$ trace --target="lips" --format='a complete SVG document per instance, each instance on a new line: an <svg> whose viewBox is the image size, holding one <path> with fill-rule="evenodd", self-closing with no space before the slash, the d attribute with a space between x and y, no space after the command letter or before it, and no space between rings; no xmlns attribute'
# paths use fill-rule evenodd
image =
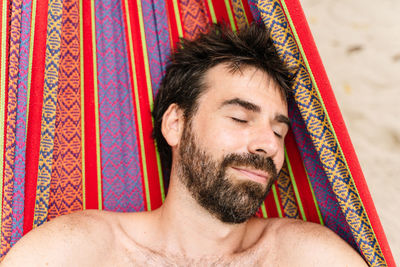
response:
<svg viewBox="0 0 400 267"><path fill-rule="evenodd" d="M233 167L231 168L238 172L244 176L248 179L262 184L267 184L267 183L269 179L269 174L265 172L259 170L251 169L243 167Z"/></svg>

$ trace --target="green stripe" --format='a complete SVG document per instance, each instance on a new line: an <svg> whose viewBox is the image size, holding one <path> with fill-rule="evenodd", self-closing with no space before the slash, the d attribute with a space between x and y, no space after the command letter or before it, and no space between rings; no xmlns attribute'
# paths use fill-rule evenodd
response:
<svg viewBox="0 0 400 267"><path fill-rule="evenodd" d="M234 20L233 14L230 6L229 0L224 0L226 8L230 22L232 30L235 32L237 31L236 26Z"/></svg>
<svg viewBox="0 0 400 267"><path fill-rule="evenodd" d="M286 14L286 16L291 28L297 44L300 51L303 59L313 83L315 89L317 93L322 106L331 129L336 141L337 146L340 153L347 168L350 177L353 182L355 191L363 209L369 225L372 226L367 213L355 183L350 170L348 167L347 161L339 142L333 127L328 113L322 98L318 87L312 72L301 43L295 28L289 12L285 3L284 0L282 0L281 3L284 10ZM379 248L382 256L384 257L379 242L377 242ZM372 227L370 228L376 240L376 236Z"/></svg>
<svg viewBox="0 0 400 267"><path fill-rule="evenodd" d="M264 218L268 218L268 217L265 205L265 201L263 201L261 206L261 210Z"/></svg>
<svg viewBox="0 0 400 267"><path fill-rule="evenodd" d="M315 206L319 219L321 225L324 225L324 222L321 214L320 211L319 207L318 202L316 199L314 191L310 181L310 179L306 169L303 164L305 174L306 172L308 183L309 183L309 187L311 191L313 199Z"/></svg>
<svg viewBox="0 0 400 267"><path fill-rule="evenodd" d="M142 45L143 54L145 67L146 81L148 92L148 98L149 102L150 110L153 110L153 97L152 88L151 77L148 59L147 46L144 24L143 19L143 14L142 10L141 1L137 1L138 6L139 20ZM164 186L163 183L163 179L161 163L157 150L155 150L157 167L159 178L161 198L163 202L165 198ZM151 115L152 126L154 127L154 121ZM145 161L147 157L143 159ZM154 143L155 145L155 141L154 139ZM148 179L148 177L145 178Z"/></svg>
<svg viewBox="0 0 400 267"><path fill-rule="evenodd" d="M274 199L276 206L278 214L278 215L281 219L283 216L283 215L280 204L278 203L280 203L276 188L275 184L273 184L271 188L272 188L272 192L273 192Z"/></svg>
<svg viewBox="0 0 400 267"><path fill-rule="evenodd" d="M212 0L207 0L209 8L210 13L212 20L213 23L217 23L217 19L215 13L215 11L213 5Z"/></svg>
<svg viewBox="0 0 400 267"><path fill-rule="evenodd" d="M85 158L85 130L84 126L85 116L84 99L85 101L84 94L84 57L83 34L83 4L82 0L79 0L80 34L80 78L81 110L81 139L82 161L81 159L82 165L81 167L82 171L82 191L83 209L86 210L86 181Z"/></svg>
<svg viewBox="0 0 400 267"><path fill-rule="evenodd" d="M97 166L97 178L98 200L98 204L99 210L102 210L102 195L101 164L100 141L99 111L98 91L97 70L97 52L96 37L95 14L94 3L92 0L91 5L91 12L92 34L93 60L93 69L94 91L95 118L96 136L96 152L97 158L96 156Z"/></svg>
<svg viewBox="0 0 400 267"><path fill-rule="evenodd" d="M298 189L291 166L286 149L285 150L285 158L287 165L289 173L289 174L293 188L298 205L302 218L305 221L307 221L303 205L302 204L301 197L300 197Z"/></svg>
<svg viewBox="0 0 400 267"><path fill-rule="evenodd" d="M2 51L1 56L0 62L1 60L1 65L0 70L1 68L0 79L0 89L1 93L0 98L0 125L5 125L5 90L6 92L5 83L6 79L5 75L6 69L6 57L7 23L7 11L8 1L2 1L3 5L2 14L2 34L1 47ZM0 131L0 164L1 162L0 169L0 200L4 199L3 198L3 179L4 145L4 130L1 126ZM0 213L2 214L2 201L0 201ZM1 233L2 222L0 222L0 233ZM2 218L1 214L0 215L0 221Z"/></svg>
<svg viewBox="0 0 400 267"><path fill-rule="evenodd" d="M134 86L134 94L136 106L136 114L138 122L139 141L141 149L142 166L143 173L145 185L145 191L147 203L147 210L150 211L151 209L151 204L148 180L147 168L146 164L145 155L144 140L143 135L140 106L139 99L138 88L135 64L133 44L133 40L131 32L130 17L127 0L125 0L125 11L127 18L128 37L129 43L129 48L131 52L131 59L132 71Z"/></svg>
<svg viewBox="0 0 400 267"><path fill-rule="evenodd" d="M177 27L179 38L183 38L183 34L182 23L180 19L179 9L178 5L177 0L173 0L174 11L177 24Z"/></svg>

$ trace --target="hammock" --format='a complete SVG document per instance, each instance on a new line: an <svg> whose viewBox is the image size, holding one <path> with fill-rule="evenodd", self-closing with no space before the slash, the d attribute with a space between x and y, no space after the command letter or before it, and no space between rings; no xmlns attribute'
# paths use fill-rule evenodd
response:
<svg viewBox="0 0 400 267"><path fill-rule="evenodd" d="M134 211L153 210L160 206L165 196L165 179L151 134L152 122L150 111L170 53L181 37L192 39L205 30L209 23L224 21L236 30L255 20L272 29L272 35L280 54L288 64L299 68L294 87L294 99L290 100L289 114L293 126L285 141L285 164L278 180L258 212L258 216L297 218L322 224L333 230L360 252L371 266L396 266L340 113L299 2L280 0L249 1L235 0L44 0L3 0L0 4L0 60L0 125L4 126L0 139L0 162L5 162L0 169L1 223L1 257L24 235L46 221L61 215L84 209L98 209L117 211Z"/></svg>

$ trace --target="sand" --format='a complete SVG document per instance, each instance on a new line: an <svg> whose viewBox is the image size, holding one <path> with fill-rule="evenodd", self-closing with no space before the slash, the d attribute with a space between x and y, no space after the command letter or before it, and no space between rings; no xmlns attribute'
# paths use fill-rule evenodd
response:
<svg viewBox="0 0 400 267"><path fill-rule="evenodd" d="M354 0L350 1L338 0L300 0L339 105L362 168L373 199L391 248L396 263L400 264L400 114L400 2L395 0L378 1L366 0Z"/></svg>

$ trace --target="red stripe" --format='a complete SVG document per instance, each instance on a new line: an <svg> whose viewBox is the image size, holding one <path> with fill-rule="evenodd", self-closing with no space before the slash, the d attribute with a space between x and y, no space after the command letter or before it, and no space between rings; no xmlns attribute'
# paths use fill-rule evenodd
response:
<svg viewBox="0 0 400 267"><path fill-rule="evenodd" d="M151 204L151 210L157 208L162 204L161 191L159 179L155 144L151 136L153 127L150 109L149 97L148 90L148 86L146 79L146 71L144 63L144 58L138 13L137 4L135 3L129 5L129 9L131 29L132 32L134 56L136 71L137 84L138 88L140 110L141 114L142 130L146 162ZM142 171L142 181L144 186L144 181L143 170ZM140 129L139 130L136 126L138 137ZM134 85L132 81L132 90ZM139 149L143 148L140 145ZM131 65L134 62L130 62ZM130 77L133 77L132 73Z"/></svg>
<svg viewBox="0 0 400 267"><path fill-rule="evenodd" d="M5 158L6 148L5 150L6 144L6 130L7 112L6 108L8 105L8 77L9 57L9 45L10 23L10 7L9 9L10 2L6 1L5 0L2 4L0 12L1 16L0 17L1 19L2 17L3 4L8 6L6 10L7 10L6 14L7 18L6 23L7 24L6 29L7 36L6 37L6 53L3 58L0 50L0 53L1 59L6 61L4 73L5 75L5 81L4 88L5 92L4 105L5 110L4 119L3 134L4 140L3 154ZM5 161L3 160L4 161L1 163L1 167L4 171L5 167ZM4 174L3 172L3 177L0 177L3 183L4 181ZM0 29L1 30L3 25L2 24ZM1 41L2 37L1 39L0 37L0 43ZM0 48L2 47L1 45Z"/></svg>
<svg viewBox="0 0 400 267"><path fill-rule="evenodd" d="M248 23L250 24L252 23L254 19L249 6L248 3L248 1L243 0L243 1L241 0L241 1L244 11L245 12Z"/></svg>
<svg viewBox="0 0 400 267"><path fill-rule="evenodd" d="M168 14L169 34L171 45L171 49L173 52L176 48L176 46L179 41L179 34L178 29L177 20L175 16L174 8L172 0L167 0L166 3L167 12Z"/></svg>
<svg viewBox="0 0 400 267"><path fill-rule="evenodd" d="M364 177L342 116L334 95L313 38L305 17L304 13L298 0L296 1L285 1L286 5L291 17L298 36L302 45L312 72L327 111L345 157L361 199L367 213L375 234L383 252L385 259L389 266L395 266L394 260L392 255L385 235Z"/></svg>
<svg viewBox="0 0 400 267"><path fill-rule="evenodd" d="M225 23L230 26L230 22L229 18L224 1L220 0L212 0L212 2L217 20L220 23Z"/></svg>
<svg viewBox="0 0 400 267"><path fill-rule="evenodd" d="M305 214L307 221L311 221L316 223L320 223L319 218L308 179L307 175L305 171L302 159L293 135L292 131L289 131L285 139L285 144L290 163L294 176L297 186L301 201Z"/></svg>
<svg viewBox="0 0 400 267"><path fill-rule="evenodd" d="M95 36L92 36L92 27L91 4L92 1L82 1L83 33L83 48L84 70L84 88L80 89L84 91L84 111L85 151L85 181L86 209L98 209L99 207L98 199L97 162L96 126L95 118L95 100L94 83L93 52L92 41Z"/></svg>
<svg viewBox="0 0 400 267"><path fill-rule="evenodd" d="M26 164L25 187L24 227L24 235L32 229L33 223L34 209L36 196L36 192L38 168L39 154L41 135L41 124L43 100L44 77L45 69L46 40L47 32L47 21L48 1L37 1L35 30L32 63L31 83L29 111L26 146Z"/></svg>

